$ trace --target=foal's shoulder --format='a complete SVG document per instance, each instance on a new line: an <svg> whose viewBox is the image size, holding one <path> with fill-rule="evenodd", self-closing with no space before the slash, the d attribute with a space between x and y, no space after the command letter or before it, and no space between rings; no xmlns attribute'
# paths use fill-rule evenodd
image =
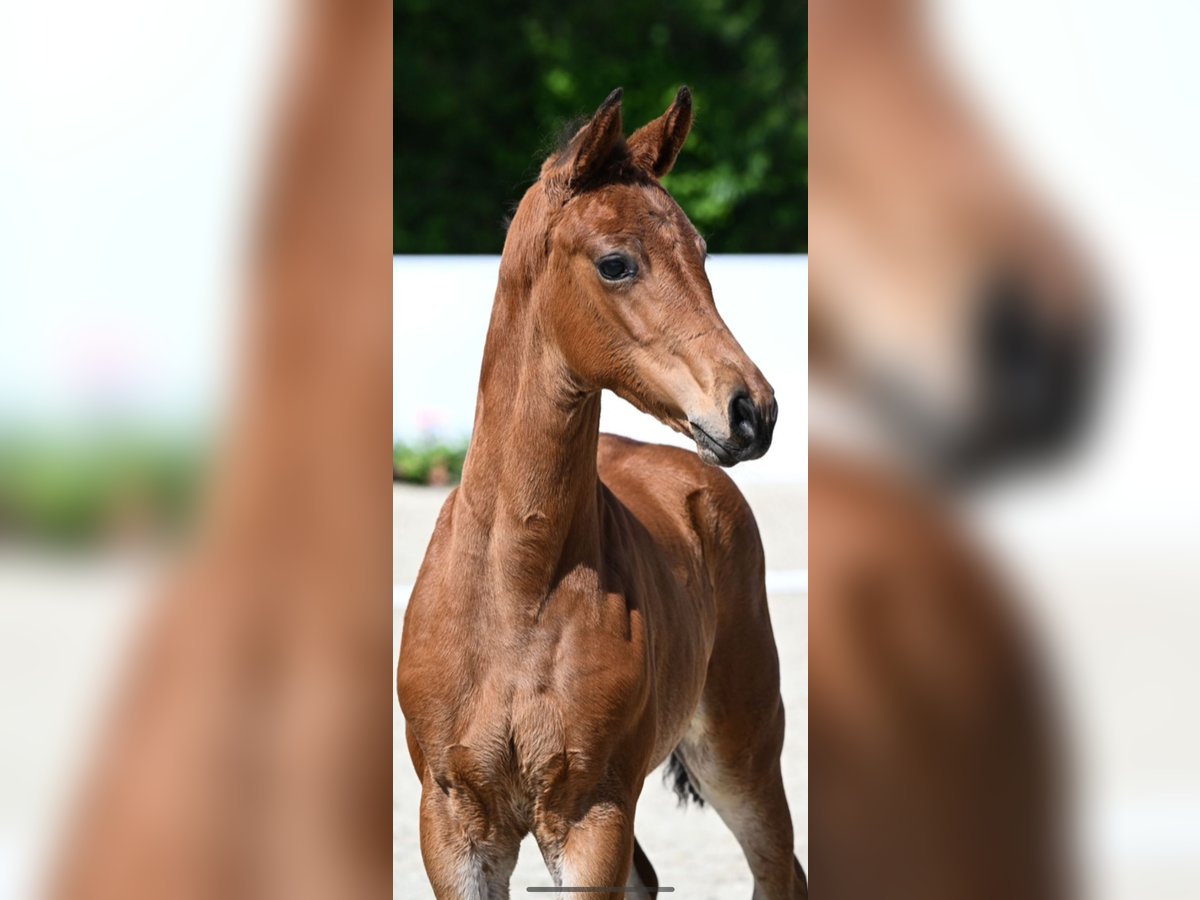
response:
<svg viewBox="0 0 1200 900"><path fill-rule="evenodd" d="M703 557L726 552L735 547L743 558L762 559L761 545L753 512L740 490L724 470L704 463L695 452L675 447L645 443L622 437L601 434L598 452L598 469L601 480L623 506L630 511L647 527L660 534L685 535L686 542L697 547Z"/></svg>
<svg viewBox="0 0 1200 900"><path fill-rule="evenodd" d="M621 486L629 484L650 485L656 494L676 494L684 498L700 493L721 505L745 506L745 502L739 489L725 471L702 461L694 451L671 446L643 442L617 435L601 434L598 449L598 471L602 481L619 495Z"/></svg>
<svg viewBox="0 0 1200 900"><path fill-rule="evenodd" d="M598 465L601 472L653 466L660 474L704 482L714 481L733 483L722 470L704 463L693 450L660 444L644 442L618 435L603 433L599 435L598 456Z"/></svg>

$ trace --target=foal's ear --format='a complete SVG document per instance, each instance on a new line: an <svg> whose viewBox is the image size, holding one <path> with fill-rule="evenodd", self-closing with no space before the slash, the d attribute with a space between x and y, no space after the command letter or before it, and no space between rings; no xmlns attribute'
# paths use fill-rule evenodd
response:
<svg viewBox="0 0 1200 900"><path fill-rule="evenodd" d="M628 141L629 151L635 164L659 178L667 174L671 169L689 134L693 119L692 96L689 87L683 86L679 90L673 103L664 114L636 131Z"/></svg>
<svg viewBox="0 0 1200 900"><path fill-rule="evenodd" d="M568 191L585 182L604 169L623 140L621 105L623 90L617 87L603 102L587 124L578 130L564 151L555 158L544 173L552 187Z"/></svg>

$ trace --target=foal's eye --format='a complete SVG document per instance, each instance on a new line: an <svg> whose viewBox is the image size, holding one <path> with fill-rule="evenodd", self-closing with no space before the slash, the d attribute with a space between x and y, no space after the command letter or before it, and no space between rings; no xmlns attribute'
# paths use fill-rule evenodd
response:
<svg viewBox="0 0 1200 900"><path fill-rule="evenodd" d="M610 254L597 261L596 268L602 278L607 281L616 282L628 280L636 274L636 266L631 259L621 254Z"/></svg>

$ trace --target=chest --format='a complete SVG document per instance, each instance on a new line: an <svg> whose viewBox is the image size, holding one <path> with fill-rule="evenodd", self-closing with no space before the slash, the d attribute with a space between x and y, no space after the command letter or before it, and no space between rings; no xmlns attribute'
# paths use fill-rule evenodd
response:
<svg viewBox="0 0 1200 900"><path fill-rule="evenodd" d="M406 614L399 670L400 701L408 724L435 776L523 786L522 790L542 791L568 760L575 784L602 775L614 755L628 756L630 748L657 746L684 725L703 682L713 628L712 603L685 565L661 549L618 533L601 546L601 556L558 566L545 591L516 590L504 570L505 558L488 558L482 567L447 550L436 533Z"/></svg>

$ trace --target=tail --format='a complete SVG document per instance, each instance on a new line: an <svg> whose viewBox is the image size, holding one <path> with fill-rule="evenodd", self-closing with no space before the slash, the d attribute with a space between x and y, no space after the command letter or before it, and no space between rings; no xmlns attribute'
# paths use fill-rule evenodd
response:
<svg viewBox="0 0 1200 900"><path fill-rule="evenodd" d="M635 892L645 894L651 898L657 898L659 891L659 884L656 872L640 844L635 837L634 846L633 864L634 874L640 885L635 881L631 881L631 885L643 889Z"/></svg>
<svg viewBox="0 0 1200 900"><path fill-rule="evenodd" d="M686 806L690 800L702 808L706 802L695 785L677 749L670 755L664 774L664 783L668 784L676 793L680 806Z"/></svg>
<svg viewBox="0 0 1200 900"><path fill-rule="evenodd" d="M808 900L809 894L809 890L808 881L804 870L798 859L793 858L796 875L800 886L802 900Z"/></svg>

